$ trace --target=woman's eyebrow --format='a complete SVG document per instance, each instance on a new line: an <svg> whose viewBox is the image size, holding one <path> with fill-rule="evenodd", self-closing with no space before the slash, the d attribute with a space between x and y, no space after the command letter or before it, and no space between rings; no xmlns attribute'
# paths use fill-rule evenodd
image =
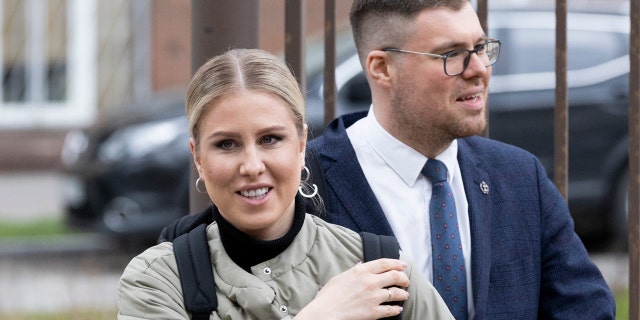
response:
<svg viewBox="0 0 640 320"><path fill-rule="evenodd" d="M286 131L286 127L282 125L273 125L259 130L258 133L261 134L277 131L277 132L282 131Z"/></svg>

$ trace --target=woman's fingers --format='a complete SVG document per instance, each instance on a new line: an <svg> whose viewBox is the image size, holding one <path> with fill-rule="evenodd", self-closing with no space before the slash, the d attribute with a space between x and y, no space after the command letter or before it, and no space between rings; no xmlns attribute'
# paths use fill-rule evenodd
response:
<svg viewBox="0 0 640 320"><path fill-rule="evenodd" d="M350 319L376 319L394 316L400 314L402 307L396 304L385 304L388 303L407 300L409 296L408 292L403 289L409 286L409 279L404 270L408 266L405 262L393 259L380 259L364 263L359 263L350 269L335 276L320 290L315 299L304 308L297 318L304 319L316 319L320 315L327 316L327 311L331 310L331 318Z"/></svg>
<svg viewBox="0 0 640 320"><path fill-rule="evenodd" d="M384 288L385 292L382 303L389 302L397 302L404 301L408 300L409 296L409 292L399 287L387 287L389 288Z"/></svg>
<svg viewBox="0 0 640 320"><path fill-rule="evenodd" d="M382 273L393 270L402 271L407 268L407 263L401 260L397 259L381 258L363 263L360 265L364 268L369 272L377 274Z"/></svg>
<svg viewBox="0 0 640 320"><path fill-rule="evenodd" d="M394 286L404 288L409 287L409 279L404 270L407 266L406 262L395 259L378 259L354 266L354 270L357 273L361 272L365 274L370 274L374 276L375 282L375 286L379 288L384 288Z"/></svg>
<svg viewBox="0 0 640 320"><path fill-rule="evenodd" d="M375 309L374 311L377 317L382 318L383 318L391 317L399 315L402 311L403 310L402 306L396 305L379 305L374 307Z"/></svg>

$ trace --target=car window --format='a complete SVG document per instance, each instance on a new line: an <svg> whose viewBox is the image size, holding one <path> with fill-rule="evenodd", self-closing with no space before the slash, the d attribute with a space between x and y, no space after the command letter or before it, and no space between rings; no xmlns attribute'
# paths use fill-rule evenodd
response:
<svg viewBox="0 0 640 320"><path fill-rule="evenodd" d="M494 75L551 72L555 72L555 31L551 29L512 29L507 32L503 30L497 30L495 34L502 35L503 43L499 61L494 66ZM573 30L568 33L568 54L567 63L568 70L577 70L591 67L605 63L624 54L621 50L620 35L616 33L591 31Z"/></svg>
<svg viewBox="0 0 640 320"><path fill-rule="evenodd" d="M584 31L578 30L569 33L568 38L568 70L584 69L604 63L626 54L626 52L621 52L620 48L624 48L624 44L619 41L621 35L616 33L604 32Z"/></svg>
<svg viewBox="0 0 640 320"><path fill-rule="evenodd" d="M503 45L504 50L501 53L500 62L505 62L508 73L527 73L553 71L554 67L554 51L555 45L553 39L553 33L549 30L517 29L509 31L508 38L508 45Z"/></svg>

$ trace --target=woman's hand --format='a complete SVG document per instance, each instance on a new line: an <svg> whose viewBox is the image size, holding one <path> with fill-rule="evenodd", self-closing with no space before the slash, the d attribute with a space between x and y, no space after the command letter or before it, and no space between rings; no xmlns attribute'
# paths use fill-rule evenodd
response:
<svg viewBox="0 0 640 320"><path fill-rule="evenodd" d="M402 312L402 307L397 305L382 305L382 303L392 301L406 301L409 295L407 291L403 289L409 286L409 277L402 271L408 266L404 261L393 259L379 259L365 263L359 263L350 269L334 277L322 288L311 302L301 310L295 318L299 320L306 319L376 319L398 315Z"/></svg>

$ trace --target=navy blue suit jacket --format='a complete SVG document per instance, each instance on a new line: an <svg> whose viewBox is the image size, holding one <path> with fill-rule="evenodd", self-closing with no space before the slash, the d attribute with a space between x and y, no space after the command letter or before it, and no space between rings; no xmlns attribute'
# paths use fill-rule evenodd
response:
<svg viewBox="0 0 640 320"><path fill-rule="evenodd" d="M615 319L615 303L610 290L596 266L589 259L586 249L574 231L573 224L566 202L550 180L540 162L531 154L519 148L481 137L458 139L458 158L469 208L472 252L472 280L476 319ZM326 181L325 194L328 212L322 217L327 221L348 227L356 231L367 231L379 234L393 235L391 228L366 179L344 129L367 113L359 113L344 116L333 121L321 136L309 142L308 147L315 151ZM479 186L483 181L490 187L486 195Z"/></svg>

